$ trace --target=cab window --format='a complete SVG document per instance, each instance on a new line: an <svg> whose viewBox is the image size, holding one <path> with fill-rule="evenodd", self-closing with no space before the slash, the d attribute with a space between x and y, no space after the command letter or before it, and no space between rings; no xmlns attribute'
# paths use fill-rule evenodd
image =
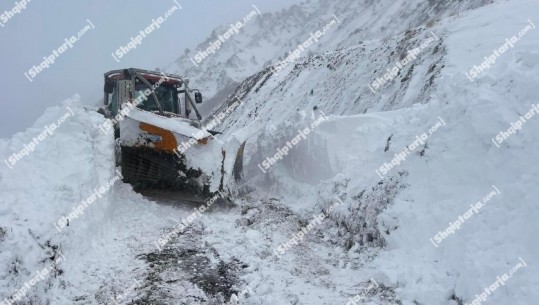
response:
<svg viewBox="0 0 539 305"><path fill-rule="evenodd" d="M160 86L154 91L161 104L163 111L173 113L177 113L177 105L175 95L176 89L172 87ZM145 101L144 98L145 93L148 88L145 84L137 84L135 88L135 99L143 101L137 105L138 108L147 111L158 111L159 109L153 95L148 96Z"/></svg>

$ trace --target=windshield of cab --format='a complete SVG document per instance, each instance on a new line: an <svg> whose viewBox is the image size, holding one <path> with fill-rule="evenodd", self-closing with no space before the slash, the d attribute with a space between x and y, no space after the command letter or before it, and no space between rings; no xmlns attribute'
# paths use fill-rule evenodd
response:
<svg viewBox="0 0 539 305"><path fill-rule="evenodd" d="M159 101L164 112L179 113L177 109L177 90L173 87L161 85L154 90L157 97ZM155 100L153 94L148 95L146 101L144 97L146 93L151 91L147 91L148 87L144 84L137 84L135 87L135 94L134 99L137 101L143 101L137 105L137 108L147 111L158 111L159 109Z"/></svg>

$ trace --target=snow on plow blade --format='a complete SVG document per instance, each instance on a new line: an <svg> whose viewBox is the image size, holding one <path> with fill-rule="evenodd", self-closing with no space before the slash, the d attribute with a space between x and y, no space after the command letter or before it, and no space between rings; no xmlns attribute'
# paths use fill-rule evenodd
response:
<svg viewBox="0 0 539 305"><path fill-rule="evenodd" d="M223 191L225 186L230 182L232 176L237 181L241 179L242 171L242 163L244 143L233 139L226 143L222 143L206 131L199 128L190 120L179 117L167 117L137 109L133 109L120 124L121 167L125 181L139 187L162 188L184 190L194 194L200 194L209 195L218 191Z"/></svg>

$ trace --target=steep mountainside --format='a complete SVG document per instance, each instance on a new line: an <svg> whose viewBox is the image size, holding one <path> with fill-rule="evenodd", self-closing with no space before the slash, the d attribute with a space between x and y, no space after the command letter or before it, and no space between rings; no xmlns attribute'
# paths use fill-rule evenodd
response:
<svg viewBox="0 0 539 305"><path fill-rule="evenodd" d="M312 56L322 57L320 62L327 66L329 59L338 54L346 59L352 56L371 56L389 61L398 56L409 46L407 40L417 36L416 28L434 24L438 20L448 16L457 16L463 12L492 2L492 0L450 1L426 1L416 0L380 1L364 0L360 1L348 0L340 1L322 0L318 1L307 1L276 13L264 13L246 22L242 30L223 43L219 50L207 57L196 67L192 60L198 52L205 50L222 35L230 29L228 25L215 29L208 38L197 47L178 58L175 63L177 69L169 68L173 72L190 77L209 99L201 108L206 113L221 103L234 89L248 77L284 59L300 45L310 38L310 34L322 31L326 25L328 29L316 44L311 45L299 54L301 58ZM391 57L382 57L379 52L368 52L377 48L382 50L395 48L401 40L406 40L404 44L399 44L397 52ZM361 65L361 74L374 73L375 66L369 71L370 66ZM249 15L253 8L246 8L245 16ZM323 53L343 51L332 56ZM352 54L346 55L348 49L353 49ZM336 59L333 64L338 65L340 60ZM338 24L331 24L334 19ZM360 96L355 95L354 100Z"/></svg>

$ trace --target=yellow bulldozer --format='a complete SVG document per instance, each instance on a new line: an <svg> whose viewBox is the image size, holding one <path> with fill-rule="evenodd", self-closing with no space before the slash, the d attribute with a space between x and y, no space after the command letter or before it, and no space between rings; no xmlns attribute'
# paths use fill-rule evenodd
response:
<svg viewBox="0 0 539 305"><path fill-rule="evenodd" d="M189 80L173 74L132 68L111 71L104 74L104 107L99 110L108 119L99 127L103 133L113 133L116 140L116 160L121 169L125 181L139 188L153 188L179 190L207 196L224 191L230 182L241 180L245 142L231 141L223 142L216 138L218 131L208 130L202 125L202 118L196 105L204 102L200 90L189 88Z"/></svg>

